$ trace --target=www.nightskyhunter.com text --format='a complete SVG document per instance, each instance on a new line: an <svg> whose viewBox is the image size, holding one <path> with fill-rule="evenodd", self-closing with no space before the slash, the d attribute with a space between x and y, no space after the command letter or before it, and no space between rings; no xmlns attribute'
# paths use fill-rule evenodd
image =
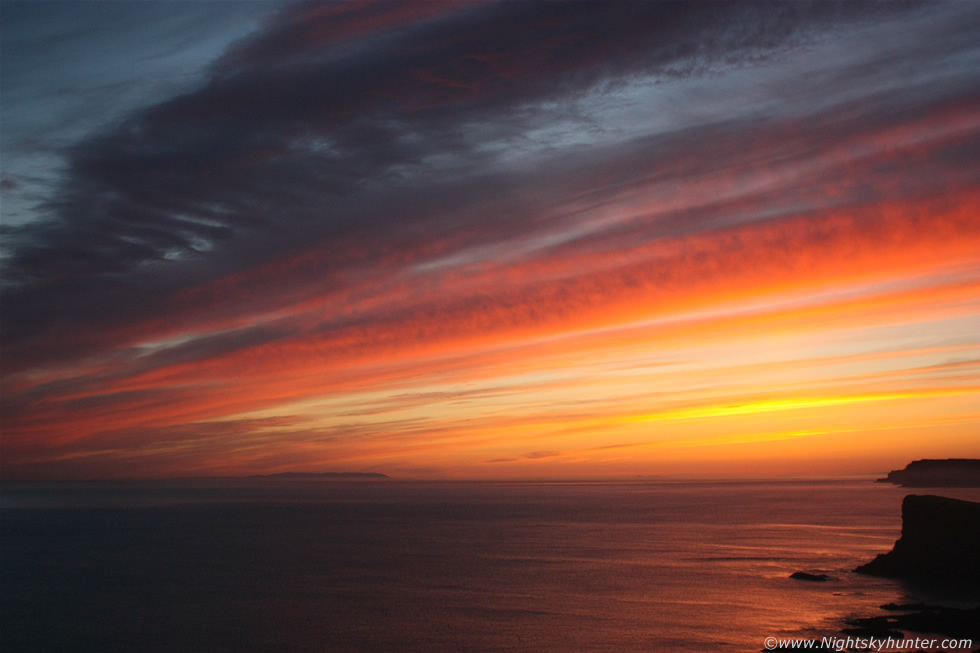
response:
<svg viewBox="0 0 980 653"><path fill-rule="evenodd" d="M946 650L967 650L972 649L973 643L971 639L937 638L924 638L920 637L905 639L865 637L825 637L820 640L812 639L782 639L774 637L767 637L764 641L764 645L767 650L777 650L796 649L801 650L827 648L842 651L849 649L860 649L876 651L895 651L933 649L940 648Z"/></svg>

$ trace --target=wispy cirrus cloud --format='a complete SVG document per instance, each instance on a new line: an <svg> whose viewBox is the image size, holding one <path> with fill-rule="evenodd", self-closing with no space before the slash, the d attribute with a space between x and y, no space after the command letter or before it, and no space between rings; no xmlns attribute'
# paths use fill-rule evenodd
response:
<svg viewBox="0 0 980 653"><path fill-rule="evenodd" d="M4 228L4 412L6 461L39 460L50 445L83 451L107 433L169 432L178 441L215 420L253 419L241 416L305 406L323 434L350 417L379 422L389 413L430 424L412 436L434 442L461 400L477 418L498 426L501 412L526 413L517 389L570 411L540 380L550 362L585 386L589 366L603 367L623 343L611 334L710 312L703 336L768 302L776 323L800 310L787 297L856 319L849 296L871 305L908 290L947 298L948 338L962 344L963 322L977 319L969 296L978 249L976 64L980 55L970 29L980 18L972 5L901 3L304 3L287 5L210 62L200 82L126 112L122 120L85 135L64 150L68 165L36 220ZM484 435L453 418L457 446L483 452ZM357 438L380 438L375 428L322 442L336 457ZM310 408L307 403L338 394L363 408ZM528 446L509 445L478 460L519 460ZM232 459L245 459L224 430L212 441ZM724 379L733 362L701 362L702 372ZM536 451L584 451L558 442ZM479 384L471 389L447 388L449 380Z"/></svg>

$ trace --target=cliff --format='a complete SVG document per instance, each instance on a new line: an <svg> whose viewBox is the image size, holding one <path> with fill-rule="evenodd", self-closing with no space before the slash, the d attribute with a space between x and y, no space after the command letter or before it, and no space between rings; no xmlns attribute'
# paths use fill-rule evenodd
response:
<svg viewBox="0 0 980 653"><path fill-rule="evenodd" d="M932 585L980 588L980 503L929 495L910 495L905 497L902 507L903 526L901 536L889 553L879 555L872 561L855 569L858 573L909 580Z"/></svg>
<svg viewBox="0 0 980 653"><path fill-rule="evenodd" d="M886 477L877 482L889 482L905 487L919 488L934 487L980 487L980 460L974 459L928 459L911 462L902 470L890 471Z"/></svg>

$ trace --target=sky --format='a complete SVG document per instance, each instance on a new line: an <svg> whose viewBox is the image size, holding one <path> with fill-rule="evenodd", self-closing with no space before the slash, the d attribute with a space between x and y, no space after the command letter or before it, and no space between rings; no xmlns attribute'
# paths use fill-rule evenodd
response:
<svg viewBox="0 0 980 653"><path fill-rule="evenodd" d="M265 474L293 471L370 472L420 479L572 479L877 473L920 458L980 457L980 2L599 2L354 0L350 2L2 2L0 22L0 479L152 478Z"/></svg>

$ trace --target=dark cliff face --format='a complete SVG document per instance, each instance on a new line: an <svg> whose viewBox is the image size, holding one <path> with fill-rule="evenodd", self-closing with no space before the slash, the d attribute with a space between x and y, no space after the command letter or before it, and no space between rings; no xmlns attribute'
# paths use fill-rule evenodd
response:
<svg viewBox="0 0 980 653"><path fill-rule="evenodd" d="M902 509L903 523L902 534L891 552L877 556L873 561L857 568L857 572L872 575L904 579L937 586L963 587L980 589L980 503L971 502L930 495L910 495L904 498Z"/></svg>
<svg viewBox="0 0 980 653"><path fill-rule="evenodd" d="M906 487L980 487L980 460L974 459L928 459L911 462L904 469L890 472L881 482L889 482Z"/></svg>

